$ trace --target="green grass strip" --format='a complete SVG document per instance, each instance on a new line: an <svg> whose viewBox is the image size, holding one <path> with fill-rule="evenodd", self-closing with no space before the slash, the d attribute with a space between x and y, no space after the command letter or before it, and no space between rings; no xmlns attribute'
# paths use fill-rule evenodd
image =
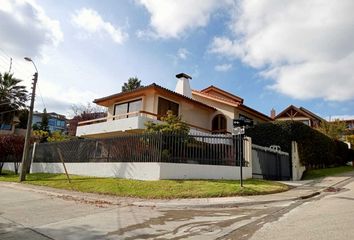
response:
<svg viewBox="0 0 354 240"><path fill-rule="evenodd" d="M328 168L320 169L316 169L308 170L304 173L303 180L307 180L319 178L323 177L330 176L347 172L353 171L354 169L352 166L341 166L339 167Z"/></svg>
<svg viewBox="0 0 354 240"><path fill-rule="evenodd" d="M152 199L194 198L217 197L255 195L275 193L288 190L288 186L281 183L270 181L251 179L244 181L244 187L241 188L238 180L168 180L146 181L112 178L102 178L70 175L73 184L69 184L64 174L35 173L27 175L27 179L26 184L30 184L70 190L93 193L106 194L127 197L134 197ZM0 177L0 181L14 182L18 182L18 176L11 172L5 171Z"/></svg>

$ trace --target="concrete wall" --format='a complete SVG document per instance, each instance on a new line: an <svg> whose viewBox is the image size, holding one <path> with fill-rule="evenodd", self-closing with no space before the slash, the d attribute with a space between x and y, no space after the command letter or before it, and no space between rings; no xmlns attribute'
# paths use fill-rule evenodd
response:
<svg viewBox="0 0 354 240"><path fill-rule="evenodd" d="M65 163L66 167L69 174L100 177L112 177L133 179L142 180L177 179L240 179L240 167L207 165L170 163L137 163L127 162L125 163ZM62 163L33 163L31 167L31 173L45 172L50 173L64 173L64 169ZM243 167L243 178L252 178L252 167Z"/></svg>
<svg viewBox="0 0 354 240"><path fill-rule="evenodd" d="M119 132L145 128L144 123L148 121L152 121L152 119L142 116L134 116L136 117L125 118L113 121L110 121L92 124L88 125L78 126L76 135L79 136L86 136L103 134L113 132Z"/></svg>
<svg viewBox="0 0 354 240"><path fill-rule="evenodd" d="M65 163L65 165L69 174L81 175L85 176L106 177L112 177L133 179L146 180L155 180L159 179L160 173L160 168L159 163L131 163L125 162L127 163ZM31 166L31 173L45 172L50 173L64 173L64 169L62 163L33 163Z"/></svg>
<svg viewBox="0 0 354 240"><path fill-rule="evenodd" d="M161 170L160 173L160 179L240 179L240 168L233 166L224 166L206 165L190 164L164 163L160 163ZM243 167L243 179L252 178L252 168L248 167Z"/></svg>
<svg viewBox="0 0 354 240"><path fill-rule="evenodd" d="M302 165L300 161L298 150L297 142L293 141L291 145L292 147L292 171L293 177L292 175L292 180L295 181L301 180L303 174L306 169L305 166Z"/></svg>
<svg viewBox="0 0 354 240"><path fill-rule="evenodd" d="M14 163L4 163L3 170L7 170L12 171L14 172L15 170ZM20 172L20 167L19 170Z"/></svg>

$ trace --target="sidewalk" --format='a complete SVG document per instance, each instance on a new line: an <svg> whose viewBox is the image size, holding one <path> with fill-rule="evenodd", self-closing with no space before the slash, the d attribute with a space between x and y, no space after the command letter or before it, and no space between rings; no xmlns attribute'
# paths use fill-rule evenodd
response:
<svg viewBox="0 0 354 240"><path fill-rule="evenodd" d="M291 201L309 198L319 194L326 189L349 179L354 176L354 172L345 173L345 174L313 180L299 181L291 181L281 182L293 187L293 188L285 192L273 194L249 196L210 198L177 199L142 199L122 197L89 193L84 193L72 191L32 185L6 182L0 182L0 185L7 187L31 191L61 198L65 200L71 200L101 206L108 205L131 206L147 207L170 208L192 208L233 207L245 205L265 204L268 203L286 201Z"/></svg>

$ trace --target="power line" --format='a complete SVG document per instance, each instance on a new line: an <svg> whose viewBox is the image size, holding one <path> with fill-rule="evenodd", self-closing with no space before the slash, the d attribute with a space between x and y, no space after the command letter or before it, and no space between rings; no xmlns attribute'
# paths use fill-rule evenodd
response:
<svg viewBox="0 0 354 240"><path fill-rule="evenodd" d="M4 60L6 59L0 58L0 62L1 61L6 64L10 64L9 63L8 59Z"/></svg>
<svg viewBox="0 0 354 240"><path fill-rule="evenodd" d="M46 106L43 99L40 88L38 82L37 83L38 90L42 103L44 108L46 108Z"/></svg>
<svg viewBox="0 0 354 240"><path fill-rule="evenodd" d="M11 58L11 56L6 53L6 51L1 48L0 47L0 51L2 51L7 57Z"/></svg>
<svg viewBox="0 0 354 240"><path fill-rule="evenodd" d="M11 72L12 64L12 58L10 58L10 61L9 72Z"/></svg>

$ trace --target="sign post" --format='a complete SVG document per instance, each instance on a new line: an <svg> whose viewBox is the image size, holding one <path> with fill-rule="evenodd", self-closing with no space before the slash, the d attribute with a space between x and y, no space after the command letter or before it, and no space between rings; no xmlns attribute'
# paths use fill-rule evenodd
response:
<svg viewBox="0 0 354 240"><path fill-rule="evenodd" d="M252 127L253 126L253 122L252 120L244 119L234 119L233 122L233 129L232 136L233 134L236 138L236 145L238 149L237 154L238 159L240 163L240 186L243 187L243 174L242 169L244 161L244 153L243 155L245 129L248 127Z"/></svg>

